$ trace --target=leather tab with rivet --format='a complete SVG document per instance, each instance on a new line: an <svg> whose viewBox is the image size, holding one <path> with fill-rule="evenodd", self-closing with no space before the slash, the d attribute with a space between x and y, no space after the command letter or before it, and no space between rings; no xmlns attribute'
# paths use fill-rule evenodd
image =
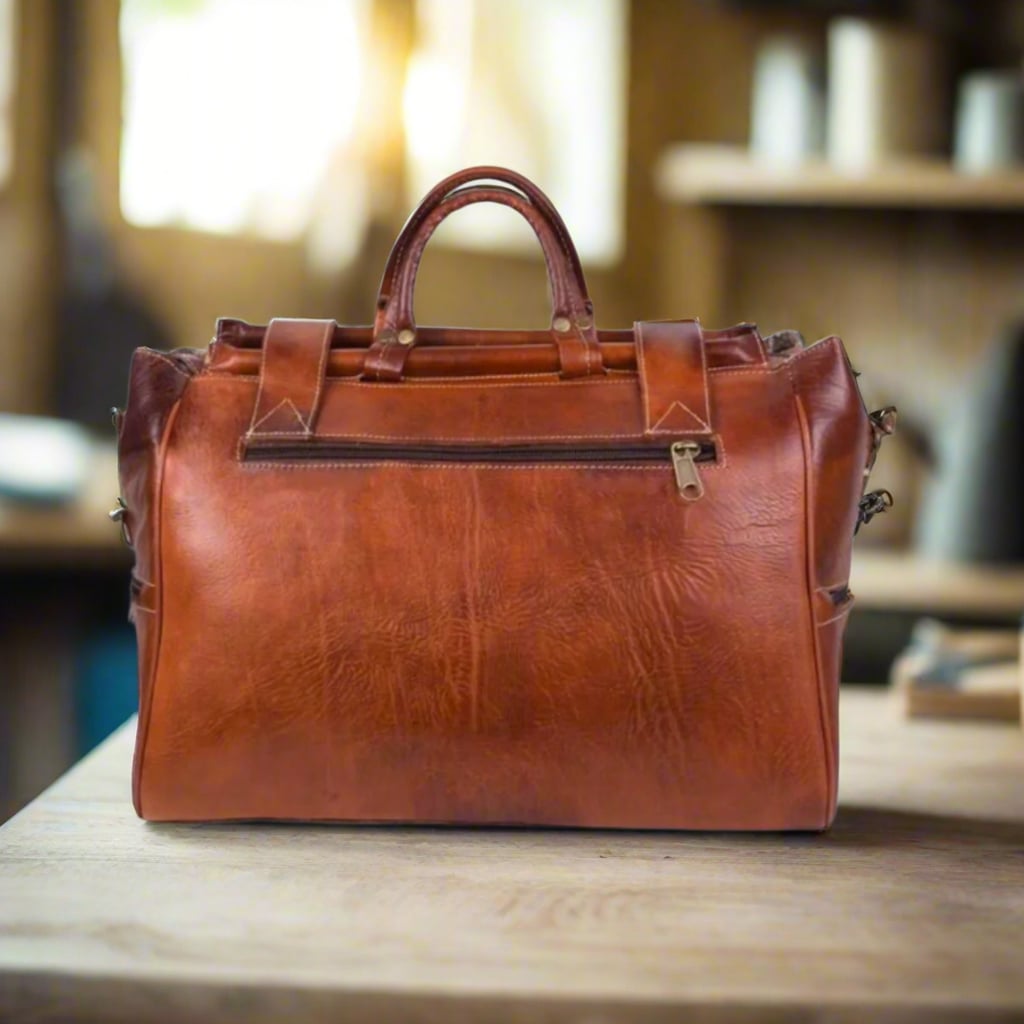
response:
<svg viewBox="0 0 1024 1024"><path fill-rule="evenodd" d="M503 169L486 167L454 176L430 192L406 223L391 252L380 287L374 326L374 340L367 353L362 376L367 381L400 381L409 355L417 340L413 314L413 292L419 265L426 245L434 231L446 217L470 204L489 202L508 206L525 217L539 240L547 268L553 308L551 326L553 340L558 350L561 376L569 378L605 374L590 301L576 250L562 221L548 199L534 185ZM501 180L509 185L468 185L473 178Z"/></svg>

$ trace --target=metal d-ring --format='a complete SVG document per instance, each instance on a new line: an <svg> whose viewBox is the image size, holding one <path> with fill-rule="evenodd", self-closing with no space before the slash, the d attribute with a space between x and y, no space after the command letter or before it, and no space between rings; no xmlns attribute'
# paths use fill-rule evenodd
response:
<svg viewBox="0 0 1024 1024"><path fill-rule="evenodd" d="M132 541L130 533L127 526L126 518L128 510L123 498L118 496L116 507L108 512L108 517L111 521L119 524L121 529L122 538L128 547L132 547Z"/></svg>

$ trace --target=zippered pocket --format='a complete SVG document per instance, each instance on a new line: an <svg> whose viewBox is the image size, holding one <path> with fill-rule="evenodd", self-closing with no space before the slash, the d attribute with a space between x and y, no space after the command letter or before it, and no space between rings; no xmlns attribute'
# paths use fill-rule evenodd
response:
<svg viewBox="0 0 1024 1024"><path fill-rule="evenodd" d="M307 443L269 443L254 439L245 446L243 461L291 463L309 461L349 463L398 462L417 464L518 464L572 465L585 464L605 466L656 465L660 463L672 468L680 496L687 501L697 501L705 492L697 464L716 461L716 446L709 441L679 440L667 446L634 446L534 444L425 443L412 445L389 442L372 442L368 443L311 441Z"/></svg>

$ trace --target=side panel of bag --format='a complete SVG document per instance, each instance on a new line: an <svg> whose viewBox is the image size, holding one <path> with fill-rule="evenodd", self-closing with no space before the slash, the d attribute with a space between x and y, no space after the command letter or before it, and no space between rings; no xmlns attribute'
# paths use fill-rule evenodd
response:
<svg viewBox="0 0 1024 1024"><path fill-rule="evenodd" d="M857 383L840 340L834 338L810 348L789 366L806 459L808 585L825 735L828 747L830 783L829 822L835 815L838 753L838 688L843 634L853 599L848 586L854 533L872 442L871 428Z"/></svg>
<svg viewBox="0 0 1024 1024"><path fill-rule="evenodd" d="M125 507L123 522L126 537L134 551L135 561L132 573L130 617L136 628L138 651L139 698L139 733L144 734L149 718L151 686L159 641L160 613L159 507L163 444L181 396L202 357L198 352L167 354L148 349L138 349L132 359L126 408L117 416L120 495ZM133 775L133 799L137 812L141 813L137 763ZM143 744L136 743L136 758Z"/></svg>

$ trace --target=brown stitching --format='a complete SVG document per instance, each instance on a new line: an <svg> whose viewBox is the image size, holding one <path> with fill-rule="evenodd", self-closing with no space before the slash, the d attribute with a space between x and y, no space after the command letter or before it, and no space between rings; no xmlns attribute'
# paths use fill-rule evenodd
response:
<svg viewBox="0 0 1024 1024"><path fill-rule="evenodd" d="M561 469L566 470L601 469L613 471L655 471L662 472L671 470L670 460L666 457L665 462L657 465L630 465L626 463L590 463L568 462L522 463L425 462L394 460L337 460L318 462L304 460L282 461L254 458L238 458L239 466L246 468L297 470L310 468L323 469L344 468L348 469L369 468L410 468L472 470L476 469L505 470ZM725 469L724 452L721 459L698 463L701 472Z"/></svg>
<svg viewBox="0 0 1024 1024"><path fill-rule="evenodd" d="M256 424L262 400L263 390L266 373L266 366L273 323L273 319L268 326L263 338L258 379L258 387L248 432L252 432Z"/></svg>
<svg viewBox="0 0 1024 1024"><path fill-rule="evenodd" d="M841 610L835 615L826 620L816 623L816 628L820 628L836 621L849 613L853 607L854 601L851 599L843 605Z"/></svg>
<svg viewBox="0 0 1024 1024"><path fill-rule="evenodd" d="M803 512L802 533L807 617L812 628L809 636L813 653L821 739L825 774L826 817L830 816L833 810L832 780L834 772L831 729L827 720L823 692L822 655L814 606L814 569L812 563L815 546L813 513L814 496L812 492L815 482L811 467L809 426L791 368L792 360L785 364L800 433L803 470Z"/></svg>
<svg viewBox="0 0 1024 1024"><path fill-rule="evenodd" d="M647 436L642 433L521 435L494 435L467 437L457 436L397 435L351 432L340 433L316 433L315 438L322 439L341 440L359 438L384 441L408 441L426 444L436 442L456 442L473 443L502 442L512 444L520 441L603 440L621 439L642 440ZM262 438L271 438L276 437L288 439L294 438L294 434L287 432L260 432L258 436ZM685 439L691 435L684 431L678 431L677 436L681 439ZM657 450L659 446L651 445L652 450Z"/></svg>
<svg viewBox="0 0 1024 1024"><path fill-rule="evenodd" d="M824 585L816 587L816 591L822 592L826 592L848 586L849 584L849 580L845 580L840 582L829 585Z"/></svg>
<svg viewBox="0 0 1024 1024"><path fill-rule="evenodd" d="M471 390L475 387L493 389L499 388L562 387L585 387L631 385L635 384L635 377L630 373L629 377L594 376L586 378L541 380L525 380L521 383L499 383L510 378L515 379L517 375L503 375L490 378L432 378L421 381L417 378L403 378L400 383L402 388L446 390ZM256 375L246 375L227 372L209 372L189 379L203 378L245 383L251 385L257 381ZM336 378L326 377L325 384L334 386L371 388L381 390L377 385L354 377ZM435 380L453 381L466 380L465 385L431 382Z"/></svg>
<svg viewBox="0 0 1024 1024"><path fill-rule="evenodd" d="M704 420L710 433L711 429L710 422L711 418L709 386L707 372L707 354L703 327L698 317L694 318L692 322L697 332L697 341L700 359L700 366L704 396Z"/></svg>
<svg viewBox="0 0 1024 1024"><path fill-rule="evenodd" d="M341 461L321 462L300 461L294 462L260 461L256 459L247 459L239 464L244 468L271 470L390 468L414 469L495 470L602 470L618 472L671 472L671 465L667 458L663 465L651 466L637 466L602 463L547 463L531 464L525 463L507 464L442 462L438 463L404 462L393 460L374 462L361 460L352 462Z"/></svg>
<svg viewBox="0 0 1024 1024"><path fill-rule="evenodd" d="M651 433L649 404L648 385L644 352L645 346L643 332L643 322L634 322L634 333L636 337L637 360L638 366L638 376L640 380L644 417L644 433Z"/></svg>
<svg viewBox="0 0 1024 1024"><path fill-rule="evenodd" d="M197 373L191 373L187 371L177 362L165 354L157 350L149 348L145 348L141 350L146 352L148 356L155 358L169 366L179 374L187 379L191 379L198 375Z"/></svg>
<svg viewBox="0 0 1024 1024"><path fill-rule="evenodd" d="M520 380L528 381L535 380L539 383L559 383L558 370L521 373L495 374L469 374L457 376L447 376L441 375L422 378L417 377L403 378L403 383L415 383L419 381L430 383L454 383L459 382L474 383L478 382ZM255 380L259 374L247 374L229 370L212 368L193 375L188 375L190 379L201 376L222 379L237 379L250 382ZM637 379L637 371L610 367L605 369L606 376L616 378L620 384ZM333 377L326 375L326 383L360 383L358 376Z"/></svg>
<svg viewBox="0 0 1024 1024"><path fill-rule="evenodd" d="M674 399L667 410L650 430L649 433L678 433L679 431L667 430L663 431L659 429L661 425L671 414L677 407L692 417L702 427L705 432L710 432L711 428L710 424L697 415L690 407L678 399Z"/></svg>
<svg viewBox="0 0 1024 1024"><path fill-rule="evenodd" d="M633 379L612 379L594 376L593 378L559 379L548 381L528 381L520 383L477 384L473 378L465 378L472 383L465 386L468 390L473 386L493 388L510 387L561 387L604 386L632 384ZM452 390L460 390L461 385L421 382L415 378L403 378L401 382L402 387L411 387L419 389ZM327 384L343 386L359 386L368 387L373 386L357 379L341 378L327 378Z"/></svg>
<svg viewBox="0 0 1024 1024"><path fill-rule="evenodd" d="M164 492L167 456L171 438L185 395L184 391L170 411L156 454L157 475L155 480L154 511L150 532L154 547L153 559L155 572L161 586L152 585L156 591L154 632L146 665L139 664L140 682L144 686L145 700L140 702L136 747L136 757L132 780L132 791L140 816L142 812L142 779L152 711L155 701L163 644L163 565L164 543Z"/></svg>
<svg viewBox="0 0 1024 1024"><path fill-rule="evenodd" d="M719 368L711 368L707 371L709 375L744 374L755 374L762 375L773 372L773 368L769 367L765 365L753 368L733 368L729 367Z"/></svg>
<svg viewBox="0 0 1024 1024"><path fill-rule="evenodd" d="M308 412L305 426L307 435L312 433L312 425L318 411L324 382L326 378L325 369L330 350L330 343L337 325L335 321L329 320L324 322L324 334L321 340L321 354L317 372L317 383L312 406Z"/></svg>
<svg viewBox="0 0 1024 1024"><path fill-rule="evenodd" d="M512 445L522 442L564 441L624 440L641 441L650 436L642 433L596 434L511 435L489 435L482 437L399 435L385 435L365 433L341 433L337 434L314 434L318 440L345 440L362 439L387 442L411 442L423 444L445 443L490 444L502 443ZM257 437L261 439L276 438L293 441L296 435L286 432L261 432L254 435L245 435L239 440L237 453L240 459L246 446L245 442L248 437ZM715 463L700 463L709 467L724 464L724 446L717 435L712 435L716 453ZM674 433L666 432L664 436L685 440L694 434L682 431ZM650 446L652 450L660 450L666 442Z"/></svg>
<svg viewBox="0 0 1024 1024"><path fill-rule="evenodd" d="M267 421L279 409L286 405L290 406L303 429L303 433L308 436L311 434L311 429L291 398L285 397L255 423L251 424L247 434L253 436L257 435L264 436L294 436L294 432L261 432L257 429L259 425Z"/></svg>
<svg viewBox="0 0 1024 1024"><path fill-rule="evenodd" d="M774 373L791 368L797 362L813 354L819 353L828 347L837 344L841 344L841 339L834 334L818 341L794 354L787 359L774 365L766 364L761 367L747 368L738 368L726 367L709 369L708 373L717 375L734 374L755 374Z"/></svg>

